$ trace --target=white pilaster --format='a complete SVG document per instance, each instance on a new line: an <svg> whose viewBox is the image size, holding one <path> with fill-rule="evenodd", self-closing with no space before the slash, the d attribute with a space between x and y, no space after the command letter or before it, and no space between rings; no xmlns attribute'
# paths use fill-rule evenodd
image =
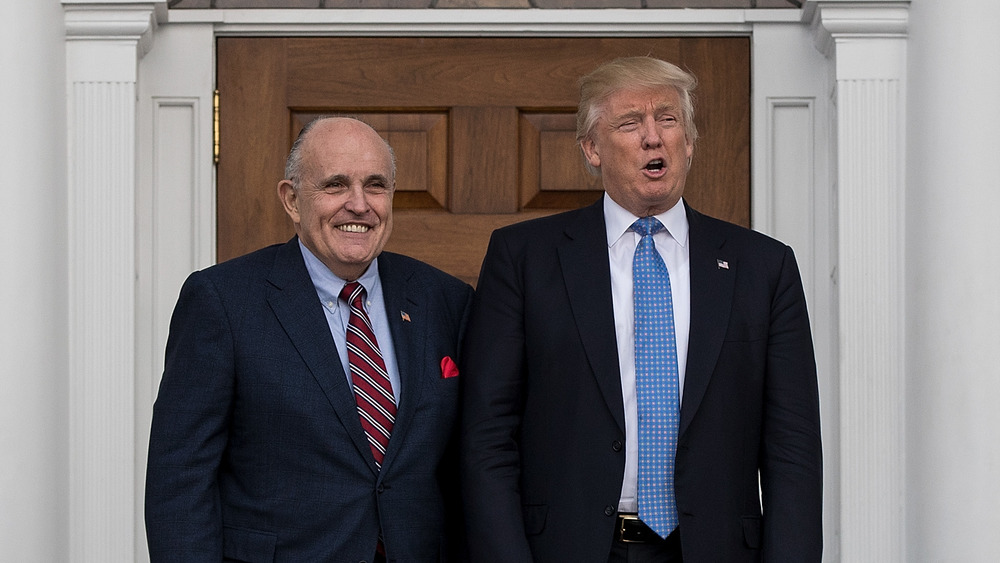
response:
<svg viewBox="0 0 1000 563"><path fill-rule="evenodd" d="M840 552L842 561L905 561L905 442L904 235L906 44L909 0L874 1L824 0L807 3L805 14L812 22L817 48L834 60L837 137L836 160L839 304L840 484Z"/></svg>
<svg viewBox="0 0 1000 563"><path fill-rule="evenodd" d="M165 13L165 2L151 2L62 0L66 25L68 145L69 293L70 390L69 394L70 556L72 561L134 561L135 477L134 463L135 441L135 220L136 88L138 59L150 49L155 24Z"/></svg>

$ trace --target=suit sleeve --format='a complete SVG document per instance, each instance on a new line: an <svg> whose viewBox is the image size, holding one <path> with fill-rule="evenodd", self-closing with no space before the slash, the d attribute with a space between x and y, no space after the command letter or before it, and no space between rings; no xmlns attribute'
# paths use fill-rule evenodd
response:
<svg viewBox="0 0 1000 563"><path fill-rule="evenodd" d="M234 364L232 332L219 295L214 286L204 275L195 272L184 284L172 318L165 356L165 369L155 404L151 429L146 482L145 521L151 561L220 561L222 557L222 520L217 477L227 441L234 385Z"/></svg>
<svg viewBox="0 0 1000 563"><path fill-rule="evenodd" d="M766 562L820 562L822 554L822 460L818 392L814 354L804 294L797 266L791 248L786 248L771 307L771 320L768 337L762 428L761 483L764 516L763 555Z"/></svg>
<svg viewBox="0 0 1000 563"><path fill-rule="evenodd" d="M473 561L513 563L532 561L524 526L519 486L520 460L516 436L520 425L524 378L525 330L523 324L523 293L516 265L502 238L495 233L491 240L483 265L464 342L462 378L463 382L461 451L462 459L462 490L469 548Z"/></svg>

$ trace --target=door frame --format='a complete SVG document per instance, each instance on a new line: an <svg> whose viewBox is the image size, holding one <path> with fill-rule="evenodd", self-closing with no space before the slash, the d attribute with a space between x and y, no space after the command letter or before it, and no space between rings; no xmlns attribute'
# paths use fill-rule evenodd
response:
<svg viewBox="0 0 1000 563"><path fill-rule="evenodd" d="M87 451L70 446L70 552L75 560L147 560L142 505L148 426L162 365L166 326L180 283L189 272L215 262L214 171L212 160L212 101L216 37L228 35L545 36L747 35L752 44L752 227L789 242L797 249L811 311L820 375L825 457L827 559L836 561L854 545L885 545L889 554L901 553L901 524L883 524L900 511L902 481L894 472L895 448L886 453L889 470L867 478L851 461L867 451L866 442L842 442L839 428L863 427L872 445L900 442L899 428L865 428L869 414L856 409L846 383L869 373L841 375L840 362L853 361L852 350L839 344L837 334L883 337L893 378L903 350L901 328L880 334L879 317L893 318L903 281L838 283L838 257L864 242L848 228L847 209L873 209L865 218L892 218L887 257L894 259L902 229L892 205L874 206L859 193L837 194L837 179L889 171L875 182L898 196L904 149L900 112L869 105L859 96L851 110L861 124L895 127L886 143L891 155L871 163L843 150L872 131L846 123L837 106L844 107L843 80L891 81L893 99L905 100L906 0L806 1L804 9L636 10L167 10L163 0L62 0L66 14L68 108L71 119L90 100L114 91L109 109L99 109L91 121L74 121L68 131L71 223L71 303L84 303L70 313L70 437L89 446ZM95 165L117 181L107 188L102 175L77 174L91 162L71 148L86 146L99 155L118 157L123 143L130 158L109 158ZM901 417L899 381L874 390L873 404L890 406L883 418ZM102 222L86 219L109 197L134 203L134 213L105 214ZM850 504L854 484L881 486L879 498L862 510ZM113 350L112 358L96 357L77 343L97 332ZM110 402L101 395L101 381L124 382L133 392ZM119 271L87 258L108 255L135 270ZM877 308L876 314L841 320L860 307ZM121 522L134 522L133 534L122 534ZM123 322L108 326L106 310ZM128 427L108 437L106 427ZM882 252L862 260L884 262ZM134 460L130 468L120 467L120 460ZM93 232L108 234L91 243ZM105 477L113 465L115 480Z"/></svg>
<svg viewBox="0 0 1000 563"><path fill-rule="evenodd" d="M486 10L352 10L280 11L276 14L244 10L225 10L222 21L212 21L212 38L235 36L487 36L577 37L584 36L746 36L751 38L752 135L751 140L751 227L788 242L796 249L810 307L821 382L826 475L825 531L828 556L836 551L834 539L839 532L836 438L839 424L834 379L834 320L831 254L831 221L823 212L833 208L828 170L831 147L826 120L829 112L827 59L812 46L812 39L797 10ZM162 232L149 234L150 239L163 241L163 250L182 244L192 249L181 263L168 264L154 255L147 262L158 270L147 277L165 286L152 298L157 307L151 337L144 341L147 379L136 384L143 398L136 409L140 425L151 417L151 406L159 380L167 320L182 279L192 270L215 263L215 187L214 182L191 185L197 217L160 218ZM170 27L204 26L207 14L191 11L170 11ZM144 475L148 431L137 435L136 475ZM169 144L153 130L160 147L177 147L186 152L191 145L205 144L204 139L170 139ZM137 560L143 560L145 546L141 522L137 522ZM161 98L156 101L152 122L163 123L159 116L168 112ZM188 29L163 29L155 47L166 46L166 34L175 30L186 36ZM178 237L176 226L186 222L191 226L187 240ZM136 481L136 514L141 514L142 482ZM211 64L211 76L216 75L214 50L210 62L198 55L198 65ZM201 152L198 168L215 169ZM798 69L790 81L783 69ZM807 135L811 143L801 143L802 135ZM162 205L151 213L163 213Z"/></svg>

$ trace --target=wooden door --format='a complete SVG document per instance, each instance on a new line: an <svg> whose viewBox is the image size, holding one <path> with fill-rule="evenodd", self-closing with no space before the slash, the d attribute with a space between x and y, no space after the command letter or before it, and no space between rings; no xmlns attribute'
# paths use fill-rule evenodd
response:
<svg viewBox="0 0 1000 563"><path fill-rule="evenodd" d="M335 114L363 118L390 142L398 158L397 191L394 201L394 232L386 248L422 259L474 284L490 233L498 226L592 203L602 194L599 178L588 175L574 139L579 77L613 57L648 54L673 62L697 75L696 122L701 133L685 193L686 200L703 212L746 226L750 221L750 86L749 39L737 38L222 38L218 39L218 87L220 91L220 158L218 166L218 257L221 261L288 238L294 233L276 195L276 185L283 176L284 159L300 128L315 116Z"/></svg>

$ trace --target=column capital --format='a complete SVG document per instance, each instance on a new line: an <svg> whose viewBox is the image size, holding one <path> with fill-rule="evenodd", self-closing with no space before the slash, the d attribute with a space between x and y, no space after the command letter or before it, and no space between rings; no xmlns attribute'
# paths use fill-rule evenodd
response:
<svg viewBox="0 0 1000 563"><path fill-rule="evenodd" d="M152 46L153 34L158 24L166 19L167 5L166 0L148 0L144 1L126 0L61 0L66 28L66 41L88 40L93 41L134 41L138 49L138 58L142 58Z"/></svg>
<svg viewBox="0 0 1000 563"><path fill-rule="evenodd" d="M910 0L808 0L803 7L803 22L811 24L814 36L814 42L818 50L828 57L834 55L833 50L838 42L853 39L906 39L908 32L908 21Z"/></svg>

